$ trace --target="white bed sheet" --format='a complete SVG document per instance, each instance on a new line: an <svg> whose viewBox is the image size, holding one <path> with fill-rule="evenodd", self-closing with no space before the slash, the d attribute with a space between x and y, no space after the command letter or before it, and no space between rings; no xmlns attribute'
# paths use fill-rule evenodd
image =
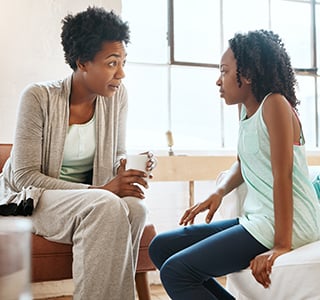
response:
<svg viewBox="0 0 320 300"><path fill-rule="evenodd" d="M270 287L266 289L255 280L249 269L234 273L227 276L227 289L234 295L237 300L320 300L320 240L294 250L279 257L274 264L271 275L271 283Z"/></svg>

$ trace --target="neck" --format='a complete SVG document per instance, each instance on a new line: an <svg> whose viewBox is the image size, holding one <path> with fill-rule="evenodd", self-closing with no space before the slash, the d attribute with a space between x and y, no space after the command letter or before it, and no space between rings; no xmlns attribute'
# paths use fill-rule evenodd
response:
<svg viewBox="0 0 320 300"><path fill-rule="evenodd" d="M78 75L78 72L74 72L72 76L71 89L70 97L69 100L69 104L72 105L81 105L90 106L94 104L96 99L97 95L90 92L87 88L80 75Z"/></svg>

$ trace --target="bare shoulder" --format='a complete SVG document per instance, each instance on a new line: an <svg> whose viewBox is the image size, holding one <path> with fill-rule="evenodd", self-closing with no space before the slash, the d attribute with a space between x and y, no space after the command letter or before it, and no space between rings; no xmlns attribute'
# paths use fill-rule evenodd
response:
<svg viewBox="0 0 320 300"><path fill-rule="evenodd" d="M265 119L266 120L270 118L274 119L282 116L285 114L291 115L292 113L292 109L290 104L288 100L282 95L278 93L276 93L269 95L265 100L262 108L264 120Z"/></svg>

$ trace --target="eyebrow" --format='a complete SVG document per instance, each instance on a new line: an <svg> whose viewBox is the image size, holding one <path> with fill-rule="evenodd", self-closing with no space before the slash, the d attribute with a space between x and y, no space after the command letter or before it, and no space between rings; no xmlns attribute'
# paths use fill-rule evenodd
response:
<svg viewBox="0 0 320 300"><path fill-rule="evenodd" d="M121 55L113 53L111 54L110 55L106 57L106 59L112 57L121 58ZM125 59L127 57L127 53L125 53Z"/></svg>
<svg viewBox="0 0 320 300"><path fill-rule="evenodd" d="M219 66L219 70L223 69L224 67L228 67L228 65L226 64L222 64Z"/></svg>

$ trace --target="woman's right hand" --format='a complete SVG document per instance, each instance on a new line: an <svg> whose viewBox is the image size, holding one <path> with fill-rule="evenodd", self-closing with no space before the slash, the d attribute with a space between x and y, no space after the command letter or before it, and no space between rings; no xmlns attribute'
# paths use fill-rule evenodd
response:
<svg viewBox="0 0 320 300"><path fill-rule="evenodd" d="M197 215L201 212L208 210L209 211L206 217L206 223L210 223L212 219L215 212L216 212L220 205L224 196L232 190L240 185L243 181L240 165L240 161L241 160L237 159L228 171L224 171L219 174L216 181L216 187L215 192L204 201L194 205L186 210L184 214L180 220L179 224L185 226L189 224L194 224L194 220Z"/></svg>
<svg viewBox="0 0 320 300"><path fill-rule="evenodd" d="M143 199L145 198L144 193L140 185L144 187L144 188L148 188L147 177L148 177L147 173L142 171L136 170L125 170L125 162L124 158L120 161L120 165L118 169L118 173L116 177L103 186L99 187L90 187L95 188L105 189L110 191L122 198L129 196L138 198Z"/></svg>
<svg viewBox="0 0 320 300"><path fill-rule="evenodd" d="M221 203L223 197L219 194L218 193L214 193L208 198L204 201L196 204L186 210L184 214L180 220L179 225L183 225L185 226L189 224L191 225L194 224L195 217L201 212L206 211L204 210L209 210L209 211L206 217L206 223L210 223L212 219L214 214L217 210Z"/></svg>

